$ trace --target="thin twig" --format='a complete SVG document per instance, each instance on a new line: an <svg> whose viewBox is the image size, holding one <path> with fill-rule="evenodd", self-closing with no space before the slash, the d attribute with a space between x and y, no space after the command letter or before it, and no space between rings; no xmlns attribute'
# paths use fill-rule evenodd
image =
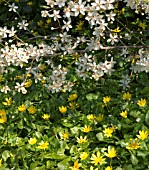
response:
<svg viewBox="0 0 149 170"><path fill-rule="evenodd" d="M106 50L110 49L123 48L149 48L149 45L143 45L139 46L131 45L129 46L112 46L102 47L100 48Z"/></svg>

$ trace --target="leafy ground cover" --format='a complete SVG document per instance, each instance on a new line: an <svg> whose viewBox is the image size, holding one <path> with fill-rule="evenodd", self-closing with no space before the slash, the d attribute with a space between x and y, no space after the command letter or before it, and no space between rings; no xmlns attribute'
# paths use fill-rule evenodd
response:
<svg viewBox="0 0 149 170"><path fill-rule="evenodd" d="M149 152L149 80L148 76L149 66L149 20L149 2L146 0L130 1L106 0L85 1L47 0L43 1L39 0L19 0L11 1L0 0L0 20L1 24L0 31L0 137L0 170L54 170L52 169L62 170L149 170Z"/></svg>

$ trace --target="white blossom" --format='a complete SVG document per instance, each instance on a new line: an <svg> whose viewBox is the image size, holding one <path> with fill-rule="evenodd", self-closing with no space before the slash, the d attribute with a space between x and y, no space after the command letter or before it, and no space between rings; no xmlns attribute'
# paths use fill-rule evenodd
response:
<svg viewBox="0 0 149 170"><path fill-rule="evenodd" d="M13 37L17 31L13 28L15 27L12 27L10 31L9 29L9 37Z"/></svg>
<svg viewBox="0 0 149 170"><path fill-rule="evenodd" d="M107 18L107 21L114 21L115 19L116 14L112 11L108 14L106 14Z"/></svg>
<svg viewBox="0 0 149 170"><path fill-rule="evenodd" d="M105 5L106 1L104 0L94 0L96 1L90 4L94 7L92 8L94 8L98 11L99 10L106 10L106 6Z"/></svg>
<svg viewBox="0 0 149 170"><path fill-rule="evenodd" d="M75 16L78 16L80 12L82 15L85 15L85 6L83 6L87 3L84 1L83 3L82 0L79 0L78 3L75 3L72 9L72 11L73 11Z"/></svg>
<svg viewBox="0 0 149 170"><path fill-rule="evenodd" d="M128 75L122 75L122 80L120 80L120 82L119 86L122 86L123 88L124 91L125 89L130 87L129 83L130 85L130 80L131 80Z"/></svg>
<svg viewBox="0 0 149 170"><path fill-rule="evenodd" d="M110 32L110 38L106 40L108 41L106 42L110 42L113 46L115 42L118 42L118 38L117 34L111 34Z"/></svg>
<svg viewBox="0 0 149 170"><path fill-rule="evenodd" d="M29 25L27 22L27 20L22 20L22 22L19 22L18 25L19 29L22 29L26 30L28 25Z"/></svg>
<svg viewBox="0 0 149 170"><path fill-rule="evenodd" d="M5 38L7 38L7 34L9 33L9 29L8 31L7 26L3 27L5 28L0 27L0 37Z"/></svg>
<svg viewBox="0 0 149 170"><path fill-rule="evenodd" d="M6 95L9 90L10 92L10 88L6 85L7 86L3 86L1 90L2 93L3 91Z"/></svg>
<svg viewBox="0 0 149 170"><path fill-rule="evenodd" d="M18 9L18 6L15 5L15 3L12 3L12 5L8 5L9 7L9 11L17 12L16 9Z"/></svg>
<svg viewBox="0 0 149 170"><path fill-rule="evenodd" d="M52 0L45 0L48 6L49 5L52 9L54 6L54 1Z"/></svg>
<svg viewBox="0 0 149 170"><path fill-rule="evenodd" d="M53 10L53 14L48 15L53 18L54 18L54 22L55 21L59 18L61 18L61 16L59 14L60 11L58 10Z"/></svg>
<svg viewBox="0 0 149 170"><path fill-rule="evenodd" d="M63 20L64 26L63 24L62 29L66 29L68 32L71 27L72 29L71 21L69 20L68 22L64 21Z"/></svg>
<svg viewBox="0 0 149 170"><path fill-rule="evenodd" d="M49 16L49 12L46 10L42 11L41 12L41 16L44 17L48 17Z"/></svg>
<svg viewBox="0 0 149 170"><path fill-rule="evenodd" d="M54 5L56 5L60 8L65 6L65 4L66 0L56 0L56 2L54 2Z"/></svg>

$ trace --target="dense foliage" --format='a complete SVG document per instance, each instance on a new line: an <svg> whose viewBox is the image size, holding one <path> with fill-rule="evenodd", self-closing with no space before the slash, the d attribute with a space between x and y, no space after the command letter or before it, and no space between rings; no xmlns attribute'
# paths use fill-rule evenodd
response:
<svg viewBox="0 0 149 170"><path fill-rule="evenodd" d="M55 170L68 170L66 169L79 170L149 170L149 152L149 80L148 76L149 66L149 0L86 0L88 1L80 0L73 1L61 0L0 0L0 114L0 170Z"/></svg>

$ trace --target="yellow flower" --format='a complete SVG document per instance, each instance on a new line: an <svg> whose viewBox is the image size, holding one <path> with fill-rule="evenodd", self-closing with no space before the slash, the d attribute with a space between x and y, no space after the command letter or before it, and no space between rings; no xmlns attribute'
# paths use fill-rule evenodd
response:
<svg viewBox="0 0 149 170"><path fill-rule="evenodd" d="M130 141L127 146L126 148L130 150L136 149L140 148L140 142L139 144L138 139L132 140L131 138Z"/></svg>
<svg viewBox="0 0 149 170"><path fill-rule="evenodd" d="M103 100L104 104L108 104L106 103L110 102L111 98L108 96L104 97L103 96Z"/></svg>
<svg viewBox="0 0 149 170"><path fill-rule="evenodd" d="M78 163L78 159L75 163L74 161L74 166L72 167L68 167L72 170L79 170L79 166L80 168L82 164L80 163Z"/></svg>
<svg viewBox="0 0 149 170"><path fill-rule="evenodd" d="M78 104L76 102L73 102L69 103L70 108L69 106L69 108L72 110L75 110L78 106Z"/></svg>
<svg viewBox="0 0 149 170"><path fill-rule="evenodd" d="M72 94L70 95L69 96L68 101L72 101L77 99L78 95L76 94Z"/></svg>
<svg viewBox="0 0 149 170"><path fill-rule="evenodd" d="M61 139L65 140L69 137L69 133L67 132L62 132L62 134Z"/></svg>
<svg viewBox="0 0 149 170"><path fill-rule="evenodd" d="M0 123L3 123L7 122L6 112L3 108L1 111L0 109Z"/></svg>
<svg viewBox="0 0 149 170"><path fill-rule="evenodd" d="M140 107L144 107L145 106L147 102L146 99L142 99L142 97L140 101L139 99L137 103Z"/></svg>
<svg viewBox="0 0 149 170"><path fill-rule="evenodd" d="M139 139L143 140L147 138L148 136L148 132L143 130L141 131L139 131L139 135L136 135Z"/></svg>
<svg viewBox="0 0 149 170"><path fill-rule="evenodd" d="M0 159L0 168L2 165L2 159Z"/></svg>
<svg viewBox="0 0 149 170"><path fill-rule="evenodd" d="M32 85L32 80L29 80L25 82L24 85L27 89L28 88Z"/></svg>
<svg viewBox="0 0 149 170"><path fill-rule="evenodd" d="M10 106L12 103L12 97L8 97L10 98L5 98L5 102L2 102L3 105Z"/></svg>
<svg viewBox="0 0 149 170"><path fill-rule="evenodd" d="M132 95L128 92L126 93L124 93L123 96L123 100L130 100Z"/></svg>
<svg viewBox="0 0 149 170"><path fill-rule="evenodd" d="M122 111L120 114L122 117L127 118L127 111Z"/></svg>
<svg viewBox="0 0 149 170"><path fill-rule="evenodd" d="M29 144L32 145L36 144L37 140L36 138L30 138L28 141Z"/></svg>
<svg viewBox="0 0 149 170"><path fill-rule="evenodd" d="M30 114L33 114L38 110L34 107L36 106L31 106L27 109Z"/></svg>
<svg viewBox="0 0 149 170"><path fill-rule="evenodd" d="M109 166L104 169L106 170L112 170L112 168L113 167Z"/></svg>
<svg viewBox="0 0 149 170"><path fill-rule="evenodd" d="M27 78L31 77L31 74L29 73L25 76L27 76Z"/></svg>
<svg viewBox="0 0 149 170"><path fill-rule="evenodd" d="M46 114L45 113L42 117L43 119L48 120L50 117L50 115Z"/></svg>
<svg viewBox="0 0 149 170"><path fill-rule="evenodd" d="M100 170L97 168L94 169L92 165L90 168L90 170Z"/></svg>
<svg viewBox="0 0 149 170"><path fill-rule="evenodd" d="M65 93L67 91L64 89L62 89L61 92Z"/></svg>
<svg viewBox="0 0 149 170"><path fill-rule="evenodd" d="M108 147L108 153L104 153L106 154L104 155L112 159L114 157L116 157L116 151L114 147L112 148Z"/></svg>
<svg viewBox="0 0 149 170"><path fill-rule="evenodd" d="M62 113L66 113L67 111L67 107L63 106L61 106L60 108L59 106L59 111Z"/></svg>
<svg viewBox="0 0 149 170"><path fill-rule="evenodd" d="M46 82L46 80L42 79L41 82L43 84L47 83Z"/></svg>
<svg viewBox="0 0 149 170"><path fill-rule="evenodd" d="M41 141L39 144L38 148L41 149L47 149L49 144L46 140L46 142Z"/></svg>
<svg viewBox="0 0 149 170"><path fill-rule="evenodd" d="M0 116L5 116L6 115L6 111L3 109L1 110L0 111Z"/></svg>
<svg viewBox="0 0 149 170"><path fill-rule="evenodd" d="M41 70L41 71L45 69L46 67L46 65L44 64L40 64L39 70Z"/></svg>
<svg viewBox="0 0 149 170"><path fill-rule="evenodd" d="M92 154L91 160L92 160L91 164L92 163L96 166L97 164L101 164L100 165L107 163L104 161L107 159L103 158L103 155L102 157L99 151L97 152L97 156L94 154Z"/></svg>
<svg viewBox="0 0 149 170"><path fill-rule="evenodd" d="M101 115L97 116L96 115L96 119L99 123L100 122L103 120L104 116L102 113Z"/></svg>
<svg viewBox="0 0 149 170"><path fill-rule="evenodd" d="M118 26L116 29L115 29L111 31L117 33L121 31Z"/></svg>
<svg viewBox="0 0 149 170"><path fill-rule="evenodd" d="M104 136L108 137L112 137L112 134L115 129L112 128L114 127L110 127L106 128L103 130Z"/></svg>
<svg viewBox="0 0 149 170"><path fill-rule="evenodd" d="M80 154L81 161L82 160L84 160L90 155L86 152L84 152Z"/></svg>
<svg viewBox="0 0 149 170"><path fill-rule="evenodd" d="M89 126L85 125L83 129L81 130L86 133L87 133L91 131L93 129Z"/></svg>
<svg viewBox="0 0 149 170"><path fill-rule="evenodd" d="M22 76L20 75L16 76L15 75L15 79L22 79Z"/></svg>
<svg viewBox="0 0 149 170"><path fill-rule="evenodd" d="M0 116L0 123L4 123L7 122L7 117L5 116Z"/></svg>
<svg viewBox="0 0 149 170"><path fill-rule="evenodd" d="M93 120L94 122L95 116L96 115L91 114L89 115L87 115L87 119L92 122Z"/></svg>
<svg viewBox="0 0 149 170"><path fill-rule="evenodd" d="M77 142L80 144L88 142L87 136L84 137L84 139L81 135L79 139L77 136Z"/></svg>
<svg viewBox="0 0 149 170"><path fill-rule="evenodd" d="M27 108L26 107L23 103L22 105L18 107L18 109L21 113L22 112L26 111Z"/></svg>

